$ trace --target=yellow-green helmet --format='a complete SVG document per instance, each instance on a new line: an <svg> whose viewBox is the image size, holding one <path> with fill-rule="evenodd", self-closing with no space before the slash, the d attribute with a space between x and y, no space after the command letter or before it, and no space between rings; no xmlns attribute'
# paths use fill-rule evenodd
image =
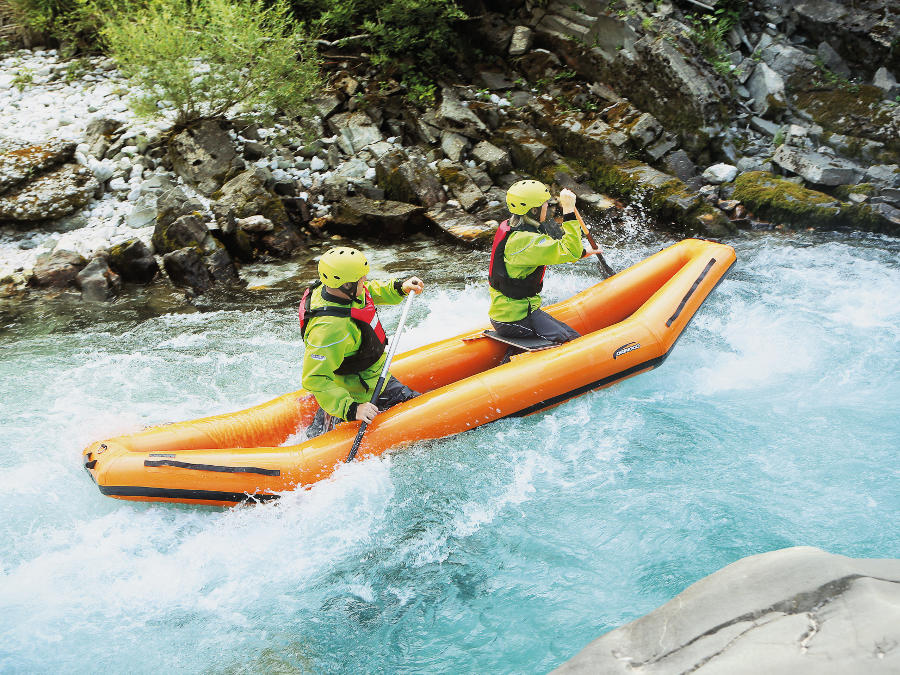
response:
<svg viewBox="0 0 900 675"><path fill-rule="evenodd" d="M336 247L330 249L323 254L318 263L318 269L319 277L323 284L329 287L337 288L347 283L354 283L358 281L369 272L369 264L363 253L355 249L347 247Z"/></svg>
<svg viewBox="0 0 900 675"><path fill-rule="evenodd" d="M508 209L511 213L519 215L524 215L532 208L541 206L552 197L547 186L540 182L535 180L522 180L511 185L506 194L506 201Z"/></svg>

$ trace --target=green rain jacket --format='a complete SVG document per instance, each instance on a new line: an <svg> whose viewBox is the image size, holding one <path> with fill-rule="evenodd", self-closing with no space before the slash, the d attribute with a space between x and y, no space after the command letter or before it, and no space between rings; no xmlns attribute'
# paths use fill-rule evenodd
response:
<svg viewBox="0 0 900 675"><path fill-rule="evenodd" d="M361 347L362 341L361 331L352 318L320 316L311 318L305 332L305 351L303 364L302 387L314 395L318 403L327 413L345 420L351 404L369 401L387 356L386 351L378 361L363 372L343 375L334 372L347 356L354 354ZM376 305L399 304L405 297L399 280L380 281L371 280L364 283ZM348 307L363 307L365 303L364 295L351 301L336 298L327 300L322 295L325 286L320 286L312 292L310 307L315 309L327 306Z"/></svg>
<svg viewBox="0 0 900 675"><path fill-rule="evenodd" d="M513 228L506 241L504 260L508 274L514 278L524 278L540 266L572 262L580 259L583 252L579 222L573 219L562 224L563 236L558 240L542 232L519 231ZM522 299L512 299L491 287L489 316L493 321L510 322L521 320L541 306L541 297L537 295Z"/></svg>

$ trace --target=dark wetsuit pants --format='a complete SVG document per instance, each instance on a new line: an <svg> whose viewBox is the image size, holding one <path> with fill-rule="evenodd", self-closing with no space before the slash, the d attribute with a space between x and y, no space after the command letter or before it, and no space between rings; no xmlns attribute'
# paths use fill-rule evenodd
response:
<svg viewBox="0 0 900 675"><path fill-rule="evenodd" d="M570 341L581 335L566 324L556 319L541 309L537 309L522 319L514 322L503 322L491 320L492 324L500 336L512 338L521 337L539 337L560 344Z"/></svg>
<svg viewBox="0 0 900 675"><path fill-rule="evenodd" d="M379 411L383 411L400 403L416 397L419 393L411 389L392 376L389 376L375 404ZM313 421L306 431L307 438L311 439L333 429L336 423L343 421L328 414L320 407Z"/></svg>

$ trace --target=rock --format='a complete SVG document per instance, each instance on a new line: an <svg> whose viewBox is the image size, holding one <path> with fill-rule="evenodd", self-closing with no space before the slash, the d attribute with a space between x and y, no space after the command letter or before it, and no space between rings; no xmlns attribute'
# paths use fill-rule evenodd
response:
<svg viewBox="0 0 900 675"><path fill-rule="evenodd" d="M482 70L477 75L479 83L493 92L511 89L516 86L514 81L508 77L506 73L489 70ZM492 100L495 100L497 94L492 94Z"/></svg>
<svg viewBox="0 0 900 675"><path fill-rule="evenodd" d="M851 71L839 54L833 48L828 42L824 41L819 43L817 52L819 58L829 70L842 76L849 79L851 76Z"/></svg>
<svg viewBox="0 0 900 675"><path fill-rule="evenodd" d="M492 240L498 226L496 221L486 223L457 207L447 204L439 204L425 212L425 217L441 230L449 235L454 239L470 245L479 245L488 246Z"/></svg>
<svg viewBox="0 0 900 675"><path fill-rule="evenodd" d="M278 258L288 258L303 246L303 239L295 226L290 224L283 226L276 225L273 231L261 233L255 241L258 247L263 251Z"/></svg>
<svg viewBox="0 0 900 675"><path fill-rule="evenodd" d="M435 172L423 159L416 156L408 157L403 150L395 150L382 157L376 164L376 183L384 190L388 199L420 205L428 208L446 200L442 184Z"/></svg>
<svg viewBox="0 0 900 675"><path fill-rule="evenodd" d="M643 113L632 125L628 131L628 135L633 139L638 147L643 147L653 142L662 132L662 127L658 121L653 116L648 113Z"/></svg>
<svg viewBox="0 0 900 675"><path fill-rule="evenodd" d="M189 197L177 186L161 191L157 198L157 210L156 223L157 227L165 227L181 216L195 213L200 214L204 211L202 203L195 199Z"/></svg>
<svg viewBox="0 0 900 675"><path fill-rule="evenodd" d="M75 276L75 284L81 289L83 301L102 302L115 296L121 288L122 283L120 276L110 269L106 258L102 256L97 256Z"/></svg>
<svg viewBox="0 0 900 675"><path fill-rule="evenodd" d="M512 168L510 157L508 152L499 148L488 141L480 141L472 150L470 154L476 161L487 165L487 169L491 176L495 178L509 172Z"/></svg>
<svg viewBox="0 0 900 675"><path fill-rule="evenodd" d="M244 159L251 161L256 161L271 154L271 148L261 143L254 141L249 141L244 144L243 155Z"/></svg>
<svg viewBox="0 0 900 675"><path fill-rule="evenodd" d="M510 42L508 52L510 56L520 56L526 53L531 47L533 39L533 32L528 26L515 26Z"/></svg>
<svg viewBox="0 0 900 675"><path fill-rule="evenodd" d="M752 116L751 118L750 125L754 130L772 137L776 136L780 129L780 125L774 123L757 116Z"/></svg>
<svg viewBox="0 0 900 675"><path fill-rule="evenodd" d="M649 213L707 236L721 237L735 229L721 211L704 202L702 198L689 190L682 181L640 162L632 161L615 165L606 165L592 173L592 183L596 188L614 196L639 199L647 208Z"/></svg>
<svg viewBox="0 0 900 675"><path fill-rule="evenodd" d="M164 254L188 247L194 247L205 252L211 251L214 247L211 243L212 238L203 216L196 214L188 214L180 217L168 225L156 224L152 240L155 249L158 254Z"/></svg>
<svg viewBox="0 0 900 675"><path fill-rule="evenodd" d="M442 100L437 112L437 119L439 126L443 129L455 132L473 139L479 139L489 134L490 130L470 109L462 105L451 89L445 88L442 92Z"/></svg>
<svg viewBox="0 0 900 675"><path fill-rule="evenodd" d="M448 131L441 132L441 148L447 158L454 161L459 161L469 145L468 139L464 136Z"/></svg>
<svg viewBox="0 0 900 675"><path fill-rule="evenodd" d="M621 20L603 13L597 17L597 33L588 40L591 56L602 62L599 66L577 65L576 70L592 73L592 79L614 82L618 93L628 98L636 107L653 115L667 130L678 135L681 144L691 147L704 145L708 139L703 128L720 124L723 109L722 101L729 96L727 89L720 79L710 73L707 65L676 44L649 34L639 38L626 20ZM564 53L568 53L564 42L556 42Z"/></svg>
<svg viewBox="0 0 900 675"><path fill-rule="evenodd" d="M360 196L347 197L333 208L331 219L334 224L351 227L355 230L362 228L369 229L377 234L398 235L403 233L409 229L413 229L424 210L421 206L389 200L379 201L370 199Z"/></svg>
<svg viewBox="0 0 900 675"><path fill-rule="evenodd" d="M644 152L651 162L655 162L672 150L677 147L678 142L677 137L665 131L660 138L654 143L644 148Z"/></svg>
<svg viewBox="0 0 900 675"><path fill-rule="evenodd" d="M213 278L206 266L200 251L193 247L188 247L167 253L163 257L163 266L170 280L177 286L190 288L192 292L199 294L209 289L213 283Z"/></svg>
<svg viewBox="0 0 900 675"><path fill-rule="evenodd" d="M82 256L71 251L59 250L42 254L37 257L32 276L29 280L30 285L39 287L64 288L72 282L76 276L87 264L87 260Z"/></svg>
<svg viewBox="0 0 900 675"><path fill-rule="evenodd" d="M341 106L341 100L336 94L327 94L313 99L311 102L316 112L320 118L324 120L334 113Z"/></svg>
<svg viewBox="0 0 900 675"><path fill-rule="evenodd" d="M255 215L261 215L270 220L276 227L289 225L289 218L281 199L266 188L265 184L268 177L264 171L260 169L244 171L227 182L214 197L223 206L232 210L236 218L244 218Z"/></svg>
<svg viewBox="0 0 900 675"><path fill-rule="evenodd" d="M238 227L246 232L262 232L273 231L275 228L274 224L268 219L260 215L257 215L235 220Z"/></svg>
<svg viewBox="0 0 900 675"><path fill-rule="evenodd" d="M6 150L0 153L0 194L16 186L56 165L70 161L74 155L76 143L57 139L51 139L45 143Z"/></svg>
<svg viewBox="0 0 900 675"><path fill-rule="evenodd" d="M552 153L549 143L541 140L541 135L532 130L517 125L512 127L506 127L500 130L500 135L497 140L502 139L507 148L514 167L521 169L528 173L538 174L542 168L552 161Z"/></svg>
<svg viewBox="0 0 900 675"><path fill-rule="evenodd" d="M730 182L737 176L738 171L737 167L728 164L720 163L708 167L702 174L703 179L709 183L715 185Z"/></svg>
<svg viewBox="0 0 900 675"><path fill-rule="evenodd" d="M756 113L764 117L770 116L786 107L785 90L785 85L781 76L769 67L766 63L761 62L757 65L747 83L747 87L753 97L754 101L752 108Z"/></svg>
<svg viewBox="0 0 900 675"><path fill-rule="evenodd" d="M153 280L158 271L158 264L150 248L139 239L134 238L110 248L108 259L109 266L126 281L141 284L146 284Z"/></svg>
<svg viewBox="0 0 900 675"><path fill-rule="evenodd" d="M801 176L808 182L819 185L832 186L852 184L857 183L862 172L852 163L813 152L807 152L788 145L781 145L773 155L773 161L784 169Z"/></svg>
<svg viewBox="0 0 900 675"><path fill-rule="evenodd" d="M900 165L894 164L888 165L875 165L869 166L866 170L866 181L876 183L891 188L900 188Z"/></svg>
<svg viewBox="0 0 900 675"><path fill-rule="evenodd" d="M816 42L826 40L853 65L868 72L876 64L884 64L896 72L900 66L900 56L897 52L895 39L898 33L897 12L890 9L891 4L886 2L847 3L830 0L802 0L792 3L792 22L797 28Z"/></svg>
<svg viewBox="0 0 900 675"><path fill-rule="evenodd" d="M775 41L761 50L760 54L761 60L790 85L802 84L817 68L814 58L810 55L796 47L777 41Z"/></svg>
<svg viewBox="0 0 900 675"><path fill-rule="evenodd" d="M892 73L886 67L880 67L876 72L873 79L873 85L883 91L886 99L893 100L896 96L900 95L900 86Z"/></svg>
<svg viewBox="0 0 900 675"><path fill-rule="evenodd" d="M900 188L886 188L881 191L880 196L892 204L896 205L900 205Z"/></svg>
<svg viewBox="0 0 900 675"><path fill-rule="evenodd" d="M157 205L158 197L154 194L142 194L134 203L131 211L126 218L126 224L131 227L136 229L149 226L154 224L157 216Z"/></svg>
<svg viewBox="0 0 900 675"><path fill-rule="evenodd" d="M103 159L111 144L120 136L124 129L124 123L118 120L102 117L91 120L85 129L83 140L88 147L88 153L98 159Z"/></svg>
<svg viewBox="0 0 900 675"><path fill-rule="evenodd" d="M228 252L225 248L218 248L206 256L204 261L208 271L214 282L222 284L234 284L239 283L240 279L232 259Z"/></svg>
<svg viewBox="0 0 900 675"><path fill-rule="evenodd" d="M469 174L469 168L450 160L442 160L438 166L441 179L449 188L452 192L454 197L465 211L471 211L485 205L487 200L484 190L490 188L491 184L490 178L484 174L480 174L488 180L475 181L480 177L478 173Z"/></svg>
<svg viewBox="0 0 900 675"><path fill-rule="evenodd" d="M854 205L844 204L830 195L803 187L794 182L782 179L763 171L752 171L739 175L736 180L733 198L739 200L758 216L771 221L799 227L830 229L841 227L892 233L900 230L881 214L872 211L873 205Z"/></svg>
<svg viewBox="0 0 900 675"><path fill-rule="evenodd" d="M381 132L369 116L361 112L348 112L334 115L328 119L328 124L332 131L339 136L338 142L342 150L348 155L352 155L369 145L384 140Z"/></svg>
<svg viewBox="0 0 900 675"><path fill-rule="evenodd" d="M900 637L900 560L855 559L829 554L811 547L796 547L746 557L697 582L652 613L601 636L552 673L562 675L580 673L681 673L707 671L711 673L895 673L900 667L900 651L894 648Z"/></svg>
<svg viewBox="0 0 900 675"><path fill-rule="evenodd" d="M66 164L42 174L35 179L4 194L0 199L0 220L25 221L52 220L68 215L79 209L91 200L99 185L91 171L85 167L73 164Z"/></svg>
<svg viewBox="0 0 900 675"><path fill-rule="evenodd" d="M698 174L695 166L687 153L683 150L678 150L671 153L664 158L663 163L665 169L668 173L672 174L682 181L687 182Z"/></svg>
<svg viewBox="0 0 900 675"><path fill-rule="evenodd" d="M205 120L197 126L186 129L172 139L169 148L169 157L175 172L203 194L209 196L218 189L227 178L235 172L236 151L231 136L214 120Z"/></svg>

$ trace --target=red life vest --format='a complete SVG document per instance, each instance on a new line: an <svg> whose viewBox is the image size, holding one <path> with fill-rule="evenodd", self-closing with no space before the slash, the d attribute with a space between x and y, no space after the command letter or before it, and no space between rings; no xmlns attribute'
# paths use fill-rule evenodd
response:
<svg viewBox="0 0 900 675"><path fill-rule="evenodd" d="M317 282L306 289L302 298L298 312L303 339L306 340L305 333L311 319L320 316L333 316L347 318L354 321L361 331L362 342L356 353L346 356L334 373L343 375L362 372L376 363L384 352L388 342L386 334L379 320L374 302L368 290L365 288L365 305L361 307L344 307L329 305L321 308L311 309L312 292L322 284Z"/></svg>
<svg viewBox="0 0 900 675"><path fill-rule="evenodd" d="M501 222L495 235L489 265L489 285L509 298L516 299L525 299L539 294L542 289L546 266L540 266L524 278L514 278L509 275L504 259L505 248L509 235L513 232L508 220ZM519 227L517 231L539 231L526 225Z"/></svg>

